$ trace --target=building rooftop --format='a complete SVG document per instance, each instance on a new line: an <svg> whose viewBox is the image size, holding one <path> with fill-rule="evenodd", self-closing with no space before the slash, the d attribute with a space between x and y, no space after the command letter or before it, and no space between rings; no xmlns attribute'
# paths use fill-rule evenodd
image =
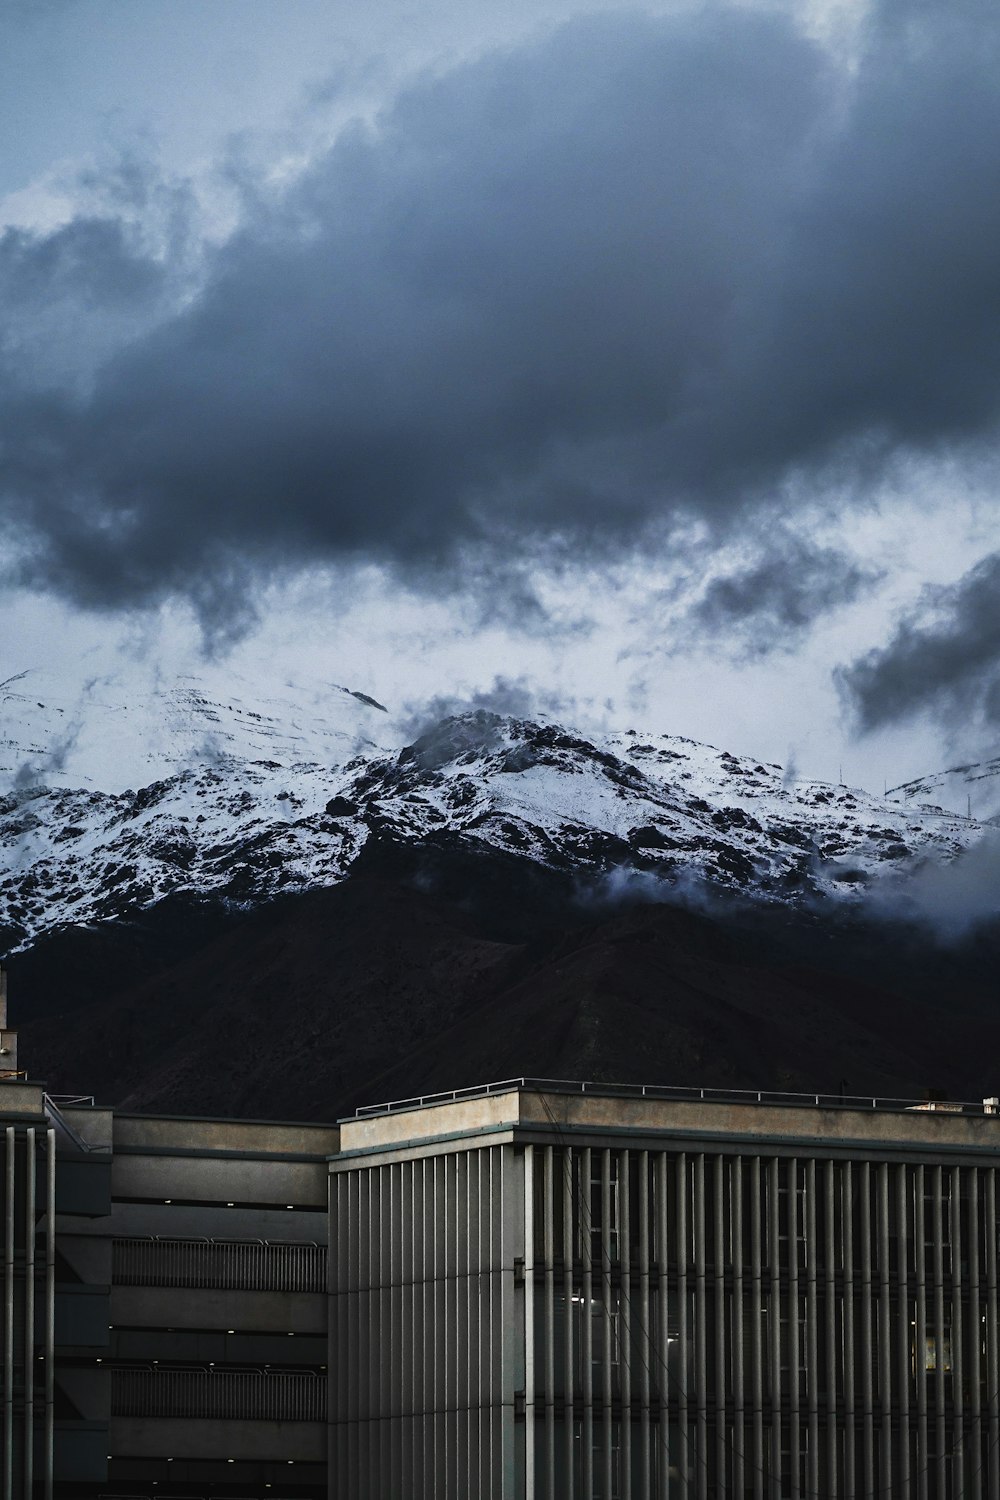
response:
<svg viewBox="0 0 1000 1500"><path fill-rule="evenodd" d="M988 1098L981 1101L950 1101L926 1097L922 1100L886 1096L810 1093L646 1084L613 1083L522 1077L474 1085L457 1089L358 1107L353 1119L424 1108L434 1105L519 1090L530 1090L546 1092L755 1105L902 1111L942 1111L947 1113L1000 1114L1000 1098Z"/></svg>
<svg viewBox="0 0 1000 1500"><path fill-rule="evenodd" d="M689 1087L517 1078L358 1108L355 1115L341 1121L341 1151L347 1153L391 1150L407 1143L518 1129L576 1138L614 1133L644 1134L732 1144L772 1141L789 1149L797 1143L807 1143L812 1151L824 1144L834 1151L858 1147L896 1151L940 1146L943 1151L1000 1151L1000 1104L996 1099L968 1102Z"/></svg>

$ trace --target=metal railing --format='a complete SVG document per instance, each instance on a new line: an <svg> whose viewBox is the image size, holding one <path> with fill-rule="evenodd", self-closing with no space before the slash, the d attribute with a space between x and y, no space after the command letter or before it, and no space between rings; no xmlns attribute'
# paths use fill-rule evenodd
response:
<svg viewBox="0 0 1000 1500"><path fill-rule="evenodd" d="M322 1292L326 1290L327 1247L314 1243L278 1243L263 1241L227 1241L149 1237L113 1239L112 1280L115 1285L290 1292Z"/></svg>
<svg viewBox="0 0 1000 1500"><path fill-rule="evenodd" d="M119 1368L111 1371L111 1416L136 1417L238 1420L299 1421L319 1422L326 1420L327 1376L311 1372L237 1371L131 1368Z"/></svg>
<svg viewBox="0 0 1000 1500"><path fill-rule="evenodd" d="M110 1150L110 1146L97 1146L87 1141L66 1118L62 1113L61 1106L83 1103L93 1105L94 1101L93 1096L69 1096L44 1093L43 1098L44 1109L49 1119L65 1137L69 1139L76 1149L85 1153L98 1152L104 1153Z"/></svg>
<svg viewBox="0 0 1000 1500"><path fill-rule="evenodd" d="M949 1112L1000 1116L1000 1105L994 1100L945 1102L920 1099L838 1093L800 1093L770 1090L748 1090L705 1087L593 1082L522 1077L358 1107L354 1118L365 1118L519 1090L648 1098L668 1100L741 1104L898 1111L938 1109Z"/></svg>

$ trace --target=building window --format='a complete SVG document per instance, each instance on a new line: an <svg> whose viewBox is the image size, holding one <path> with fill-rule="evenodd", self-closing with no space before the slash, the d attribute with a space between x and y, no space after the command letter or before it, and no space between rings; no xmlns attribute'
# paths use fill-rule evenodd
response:
<svg viewBox="0 0 1000 1500"><path fill-rule="evenodd" d="M946 1328L944 1332L939 1335L933 1332L929 1332L924 1339L923 1360L923 1367L926 1372L937 1372L939 1368L946 1372L951 1372L951 1340L950 1331Z"/></svg>
<svg viewBox="0 0 1000 1500"><path fill-rule="evenodd" d="M293 1291L325 1291L327 1271L327 1246L314 1244L149 1237L114 1239L112 1281L116 1285L213 1289Z"/></svg>
<svg viewBox="0 0 1000 1500"><path fill-rule="evenodd" d="M327 1413L327 1376L313 1372L258 1370L215 1370L145 1366L113 1369L111 1385L111 1415L118 1417L143 1417L221 1420L324 1421Z"/></svg>
<svg viewBox="0 0 1000 1500"><path fill-rule="evenodd" d="M613 1152L592 1151L590 1161L590 1174L584 1201L586 1205L583 1233L589 1233L591 1262L595 1271L619 1260L620 1256L620 1198L619 1157Z"/></svg>

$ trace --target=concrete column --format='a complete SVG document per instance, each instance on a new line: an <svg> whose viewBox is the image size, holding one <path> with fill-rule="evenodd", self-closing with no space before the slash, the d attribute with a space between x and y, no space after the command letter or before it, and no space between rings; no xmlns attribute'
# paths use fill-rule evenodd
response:
<svg viewBox="0 0 1000 1500"><path fill-rule="evenodd" d="M908 1234L907 1191L911 1170L904 1163L894 1167L895 1185L895 1218L897 1253L895 1315L896 1323L896 1405L899 1430L898 1455L898 1489L905 1494L910 1494L910 1407L911 1355L910 1296L908 1274Z"/></svg>
<svg viewBox="0 0 1000 1500"><path fill-rule="evenodd" d="M24 1337L23 1488L24 1500L32 1500L34 1477L34 1455L35 1385L34 1374L36 1199L36 1132L34 1127L29 1127L26 1132L24 1184L24 1245L25 1267L24 1298Z"/></svg>
<svg viewBox="0 0 1000 1500"><path fill-rule="evenodd" d="M732 1270L732 1389L733 1405L732 1438L732 1488L735 1495L743 1497L745 1481L745 1419L744 1396L745 1381L744 1364L745 1357L744 1338L744 1268L745 1262L743 1196L743 1157L735 1156L730 1162L730 1235Z"/></svg>
<svg viewBox="0 0 1000 1500"><path fill-rule="evenodd" d="M925 1205L926 1180L924 1165L916 1165L913 1177L913 1201L914 1331L913 1359L915 1380L915 1398L917 1418L917 1500L928 1500L928 1468L927 1374L926 1369L927 1326L926 1224Z"/></svg>
<svg viewBox="0 0 1000 1500"><path fill-rule="evenodd" d="M5 1134L5 1234L4 1281L4 1420L3 1471L3 1500L13 1500L13 1485L15 1340L14 1336L15 1304L14 1258L15 1250L16 1135L13 1127L7 1127Z"/></svg>

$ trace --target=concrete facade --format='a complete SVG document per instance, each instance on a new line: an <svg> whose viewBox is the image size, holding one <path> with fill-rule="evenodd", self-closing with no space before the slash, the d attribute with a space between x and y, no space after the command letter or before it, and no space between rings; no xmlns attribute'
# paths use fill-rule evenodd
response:
<svg viewBox="0 0 1000 1500"><path fill-rule="evenodd" d="M4 1145L4 1418L0 1495L5 1499L178 1495L314 1500L327 1494L327 1164L339 1141L338 1127L129 1116L79 1101L59 1101L19 1079L0 1083L0 1129Z"/></svg>
<svg viewBox="0 0 1000 1500"><path fill-rule="evenodd" d="M1000 1495L997 1165L1000 1131L995 1102L957 1110L855 1102L663 1097L667 1092L538 1083L394 1108L342 1122L340 1155L332 1162L331 1370L340 1356L331 1392L331 1495L426 1500L475 1494L485 1500L712 1500L717 1497L789 1500L911 1496L931 1500L979 1500Z"/></svg>

